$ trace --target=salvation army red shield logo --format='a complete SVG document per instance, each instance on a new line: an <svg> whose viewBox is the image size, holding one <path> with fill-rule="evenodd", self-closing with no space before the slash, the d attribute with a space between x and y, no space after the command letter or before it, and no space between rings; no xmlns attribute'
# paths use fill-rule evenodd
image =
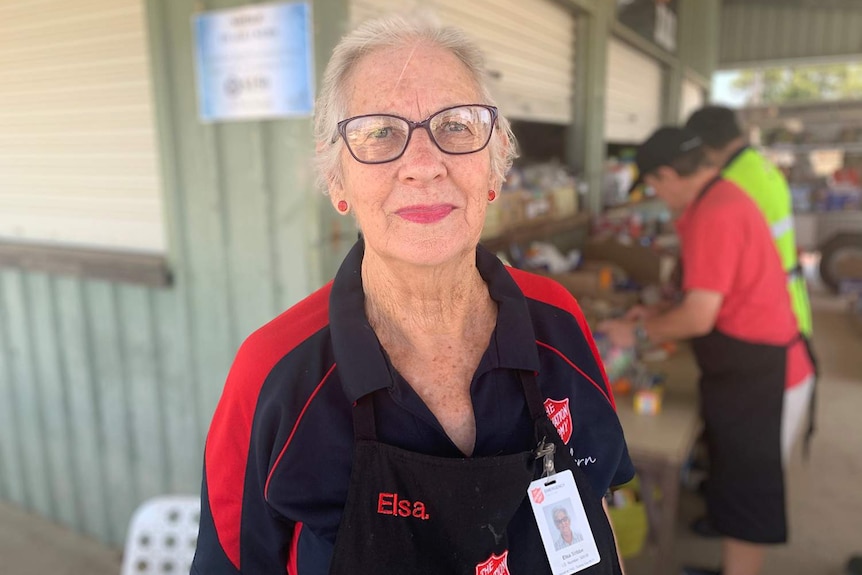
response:
<svg viewBox="0 0 862 575"><path fill-rule="evenodd" d="M508 554L508 550L499 555L500 556L492 554L488 560L477 565L475 575L510 575L507 563Z"/></svg>
<svg viewBox="0 0 862 575"><path fill-rule="evenodd" d="M540 504L544 501L545 497L543 491L541 487L536 487L531 490L531 496L533 500L534 500L536 504Z"/></svg>
<svg viewBox="0 0 862 575"><path fill-rule="evenodd" d="M569 407L569 399L559 400L553 400L549 398L543 403L548 416L556 428L563 442L567 444L571 438L573 428L571 415Z"/></svg>

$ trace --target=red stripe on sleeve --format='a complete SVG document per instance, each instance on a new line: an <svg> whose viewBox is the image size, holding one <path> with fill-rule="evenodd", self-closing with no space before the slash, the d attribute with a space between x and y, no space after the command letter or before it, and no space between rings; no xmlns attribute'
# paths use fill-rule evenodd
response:
<svg viewBox="0 0 862 575"><path fill-rule="evenodd" d="M298 562L297 558L298 552L298 544L303 526L301 522L295 525L292 539L290 547L290 552L287 567L287 571L288 575L298 575Z"/></svg>
<svg viewBox="0 0 862 575"><path fill-rule="evenodd" d="M227 557L239 571L241 566L240 545L242 506L253 421L260 391L271 370L282 358L308 338L328 324L328 306L331 282L252 334L242 345L229 372L222 395L214 414L205 446L206 480L210 508L219 541Z"/></svg>
<svg viewBox="0 0 862 575"><path fill-rule="evenodd" d="M603 393L616 411L615 399L600 356L592 334L581 309L572 293L567 290L561 285L549 278L513 268L506 268L526 297L557 307L571 314L576 320L589 346L601 373L604 389ZM589 380L601 390L601 386L591 379Z"/></svg>
<svg viewBox="0 0 862 575"><path fill-rule="evenodd" d="M616 410L615 399L605 369L604 365L598 350L593 336L580 307L578 305L576 318L591 350L596 359L609 400L615 411Z"/></svg>
<svg viewBox="0 0 862 575"><path fill-rule="evenodd" d="M536 344L555 353L591 383L605 398L615 409L615 405L611 397L609 397L605 390L580 368L575 364L559 350L552 346L543 342L537 340Z"/></svg>
<svg viewBox="0 0 862 575"><path fill-rule="evenodd" d="M317 394L334 370L337 365L333 364L315 388L303 407L286 441L275 462L269 472L266 481L264 491L264 496L268 501L268 491L271 479L283 456L291 442L302 419L309 406Z"/></svg>

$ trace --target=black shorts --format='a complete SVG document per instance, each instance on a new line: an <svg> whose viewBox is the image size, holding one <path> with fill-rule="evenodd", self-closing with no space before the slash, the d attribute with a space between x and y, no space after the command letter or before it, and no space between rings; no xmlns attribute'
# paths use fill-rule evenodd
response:
<svg viewBox="0 0 862 575"><path fill-rule="evenodd" d="M781 447L781 422L784 385L778 386L775 381L758 381L736 374L733 378L717 381L701 382L702 413L704 418L710 465L709 477L706 486L706 495L709 517L716 530L728 537L754 543L767 544L779 544L787 541L787 529L784 478Z"/></svg>

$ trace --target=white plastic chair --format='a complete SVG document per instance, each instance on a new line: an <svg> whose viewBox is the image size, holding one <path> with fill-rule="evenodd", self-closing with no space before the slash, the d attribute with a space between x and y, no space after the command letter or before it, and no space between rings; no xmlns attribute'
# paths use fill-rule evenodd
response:
<svg viewBox="0 0 862 575"><path fill-rule="evenodd" d="M190 571L196 545L200 518L200 498L196 496L162 496L149 499L139 506L131 519L125 545L121 575L187 575Z"/></svg>

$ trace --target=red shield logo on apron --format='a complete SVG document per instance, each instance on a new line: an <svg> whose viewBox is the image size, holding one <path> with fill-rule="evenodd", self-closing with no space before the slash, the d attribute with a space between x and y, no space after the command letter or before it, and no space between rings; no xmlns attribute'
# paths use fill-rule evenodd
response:
<svg viewBox="0 0 862 575"><path fill-rule="evenodd" d="M567 444L571 438L573 428L571 415L569 407L569 399L559 400L553 400L549 398L543 403L548 416L556 428L563 442Z"/></svg>
<svg viewBox="0 0 862 575"><path fill-rule="evenodd" d="M536 504L540 504L544 501L545 497L543 491L541 487L536 487L531 490L531 495Z"/></svg>
<svg viewBox="0 0 862 575"><path fill-rule="evenodd" d="M476 568L476 575L510 575L507 563L508 550L499 555L500 556L492 554L490 558L484 562L477 565Z"/></svg>

